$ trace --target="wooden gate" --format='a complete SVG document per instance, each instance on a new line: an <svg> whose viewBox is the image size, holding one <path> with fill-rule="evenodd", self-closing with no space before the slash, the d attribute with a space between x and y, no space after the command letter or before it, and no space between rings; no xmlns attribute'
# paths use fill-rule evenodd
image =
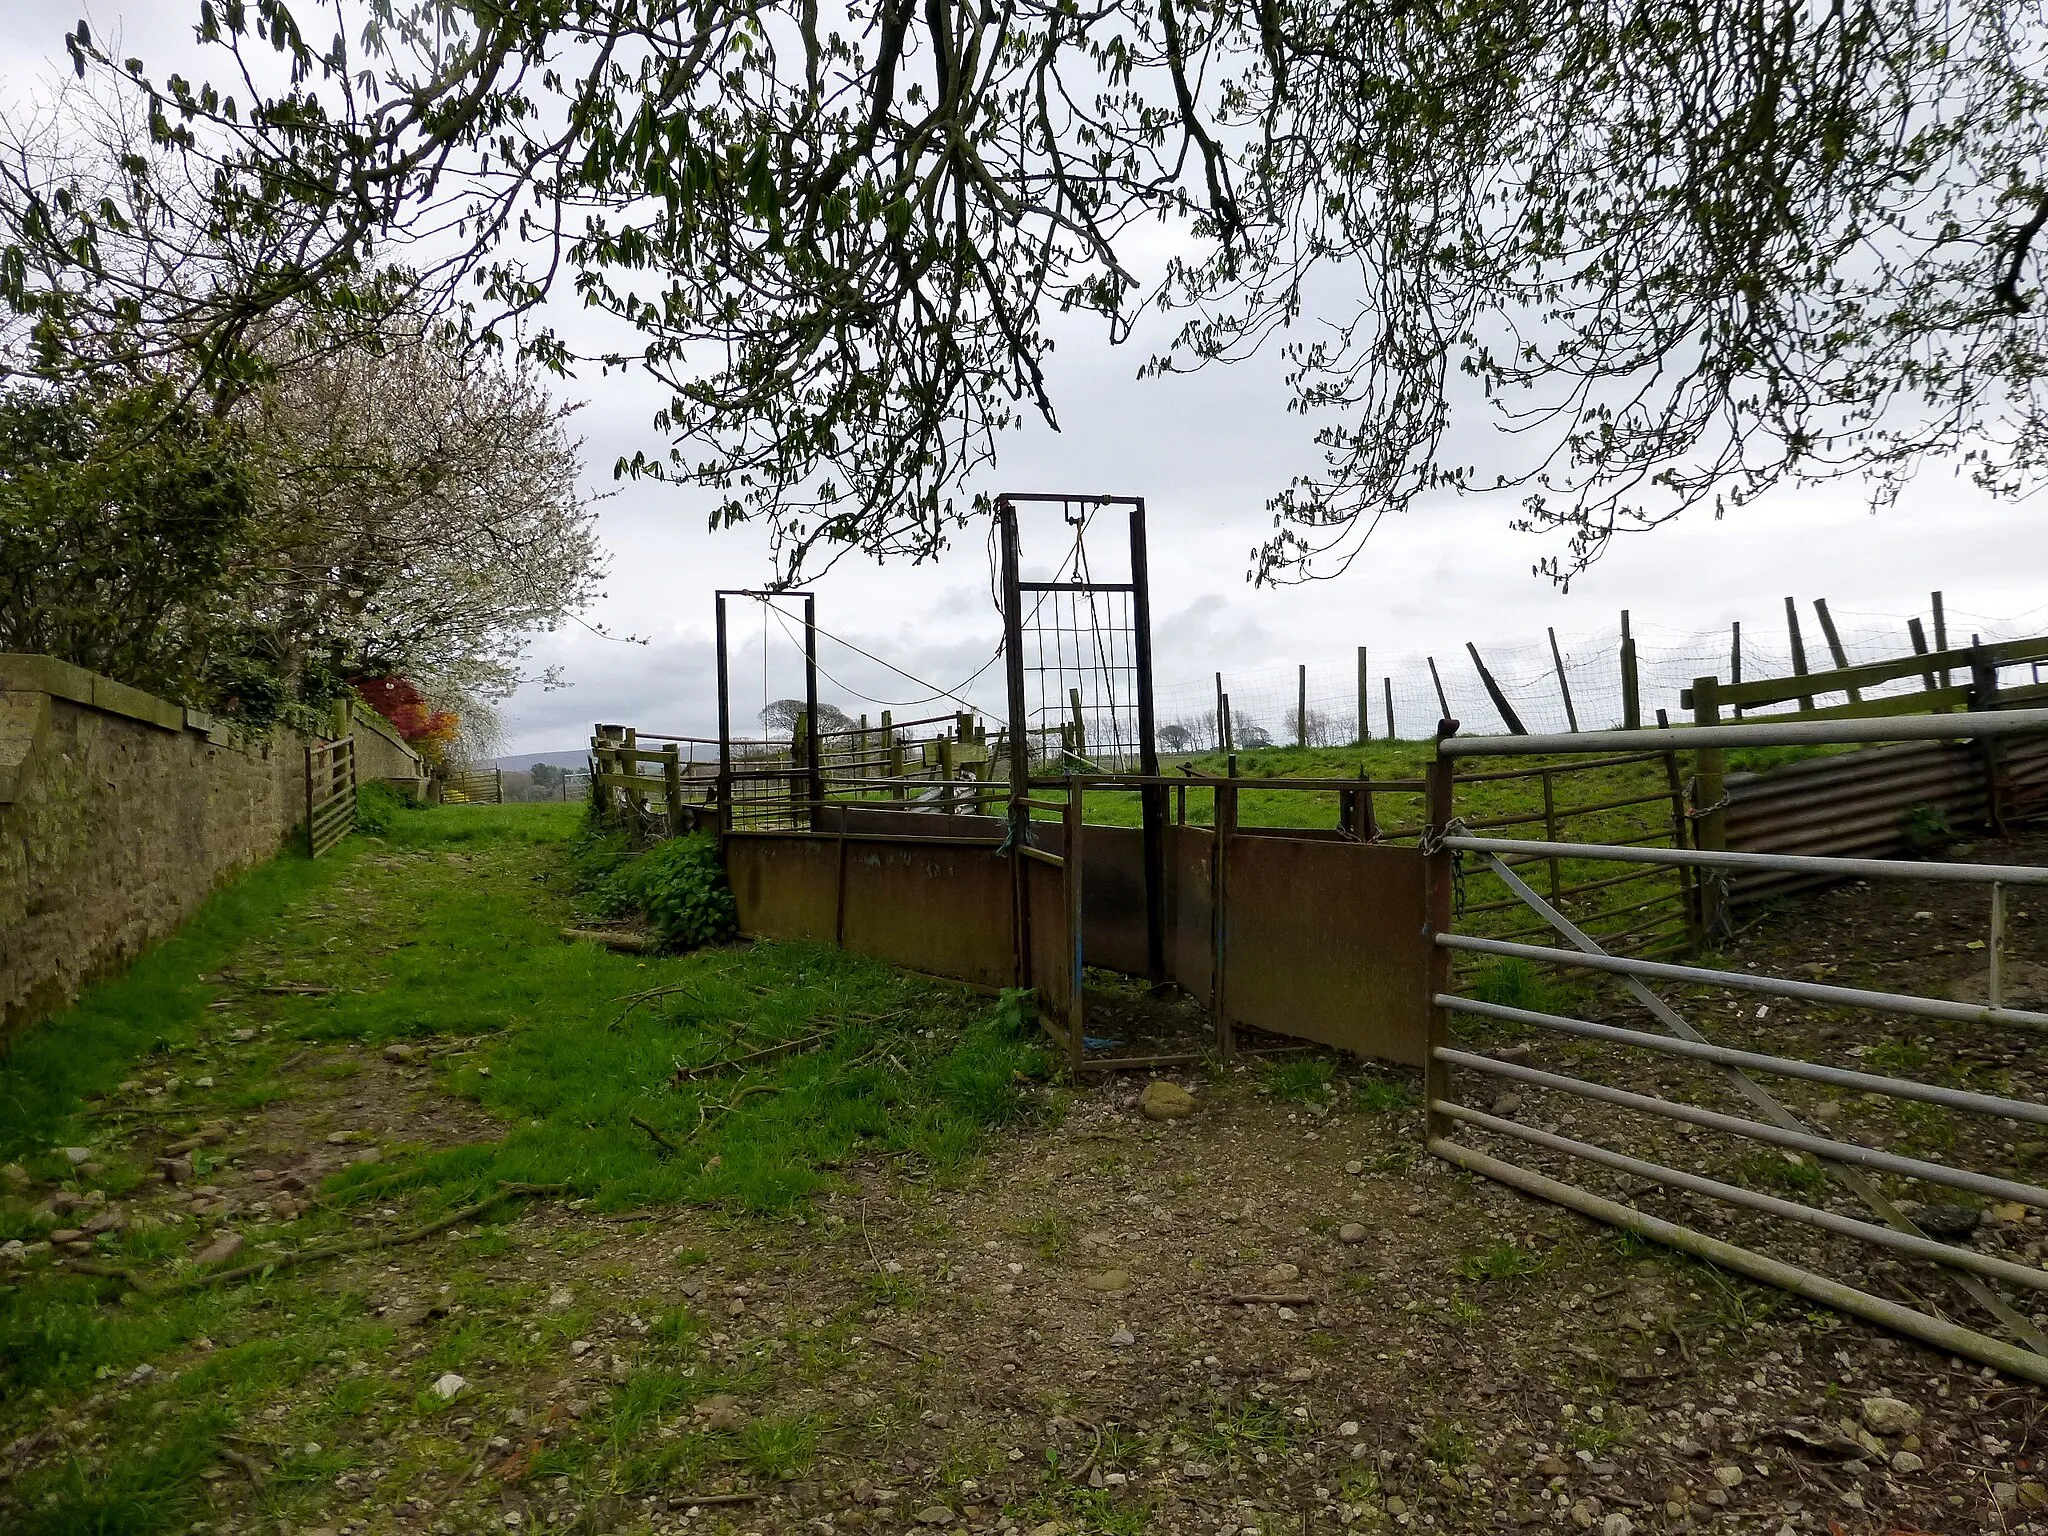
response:
<svg viewBox="0 0 2048 1536"><path fill-rule="evenodd" d="M346 737L333 742L308 746L306 755L307 849L309 856L316 859L332 848L355 824L357 804L357 773L353 737Z"/></svg>

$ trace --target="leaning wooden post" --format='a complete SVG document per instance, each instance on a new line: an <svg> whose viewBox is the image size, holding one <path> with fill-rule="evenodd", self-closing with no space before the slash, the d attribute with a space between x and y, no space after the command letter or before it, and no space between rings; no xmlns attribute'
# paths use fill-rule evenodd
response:
<svg viewBox="0 0 2048 1536"><path fill-rule="evenodd" d="M1085 759L1087 754L1087 738L1081 692L1078 687L1069 688L1069 700L1073 739L1072 753L1078 758Z"/></svg>
<svg viewBox="0 0 2048 1536"><path fill-rule="evenodd" d="M1427 808L1423 847L1428 905L1423 941L1430 945L1427 967L1431 1000L1422 1019L1426 1147L1450 1138L1454 1125L1438 1106L1453 1102L1449 1066L1436 1054L1451 1044L1450 1011L1433 1000L1453 992L1450 951L1435 940L1452 930L1454 921L1455 854L1440 845L1455 814L1455 760L1442 752L1443 741L1456 734L1458 722L1446 716L1437 726L1437 751L1427 770Z"/></svg>
<svg viewBox="0 0 2048 1536"><path fill-rule="evenodd" d="M1837 669L1847 669L1849 661L1830 613L1825 598L1816 598L1813 604L1834 664ZM1850 687L1845 690L1850 703L1862 702L1859 688Z"/></svg>
<svg viewBox="0 0 2048 1536"><path fill-rule="evenodd" d="M1621 610L1621 625L1620 669L1623 705L1623 729L1639 729L1641 724L1640 697L1636 646L1632 636L1629 610Z"/></svg>
<svg viewBox="0 0 2048 1536"><path fill-rule="evenodd" d="M1724 850L1727 845L1726 790L1724 758L1720 747L1704 747L1695 750L1694 847L1703 850ZM1728 932L1727 880L1714 871L1701 871L1701 924L1708 940ZM1695 678L1692 690L1695 726L1712 726L1720 722L1719 679L1712 676Z"/></svg>
<svg viewBox="0 0 2048 1536"><path fill-rule="evenodd" d="M1306 686L1306 664L1299 664L1298 670L1297 721L1297 747L1304 747L1308 745Z"/></svg>
<svg viewBox="0 0 2048 1536"><path fill-rule="evenodd" d="M1948 650L1948 639L1946 627L1943 592L1935 591L1930 594L1934 633L1935 650L1942 651ZM1943 668L1941 676L1941 687L1953 687L1953 678L1949 669Z"/></svg>
<svg viewBox="0 0 2048 1536"><path fill-rule="evenodd" d="M1222 722L1220 730L1223 752L1228 755L1234 752L1234 746L1230 699L1228 693L1219 693L1219 717Z"/></svg>
<svg viewBox="0 0 2048 1536"><path fill-rule="evenodd" d="M1440 707L1440 720L1448 720L1451 715L1443 687L1432 655L1426 659Z"/></svg>
<svg viewBox="0 0 2048 1536"><path fill-rule="evenodd" d="M1365 745L1370 739L1369 705L1370 701L1368 654L1367 647L1361 645L1357 650L1357 745Z"/></svg>
<svg viewBox="0 0 2048 1536"><path fill-rule="evenodd" d="M1550 649L1552 653L1555 673L1557 678L1570 732L1577 733L1579 728L1564 666L1553 626L1547 629Z"/></svg>
<svg viewBox="0 0 2048 1536"><path fill-rule="evenodd" d="M1397 739L1391 675L1383 677L1387 740L1392 741Z"/></svg>
<svg viewBox="0 0 2048 1536"><path fill-rule="evenodd" d="M1795 599L1788 595L1784 601L1794 674L1802 677L1810 674L1799 623ZM1801 711L1811 711L1814 707L1814 698L1810 695L1801 695L1798 700Z"/></svg>
<svg viewBox="0 0 2048 1536"><path fill-rule="evenodd" d="M639 765L636 727L628 727L624 729L622 750L618 755L621 775L627 778L624 809L630 846L637 849L646 847L644 820L638 783Z"/></svg>
<svg viewBox="0 0 2048 1536"><path fill-rule="evenodd" d="M685 829L685 819L680 751L676 743L667 743L663 749L663 771L669 835L673 837L682 835Z"/></svg>
<svg viewBox="0 0 2048 1536"><path fill-rule="evenodd" d="M1926 634L1920 619L1915 616L1908 620L1909 635L1915 654L1925 656L1929 649ZM1937 691L1939 686L1936 674L1933 668L1922 672L1923 690L1930 692Z"/></svg>
<svg viewBox="0 0 2048 1536"><path fill-rule="evenodd" d="M1509 733L1515 735L1528 735L1526 729L1481 658L1474 643L1467 641L1468 652L1487 692Z"/></svg>

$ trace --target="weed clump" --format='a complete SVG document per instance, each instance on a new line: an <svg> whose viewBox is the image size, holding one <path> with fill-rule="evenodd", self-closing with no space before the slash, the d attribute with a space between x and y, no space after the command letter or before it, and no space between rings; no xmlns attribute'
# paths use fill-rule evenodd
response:
<svg viewBox="0 0 2048 1536"><path fill-rule="evenodd" d="M587 822L569 850L571 882L584 907L599 918L614 919L640 914L667 951L701 948L728 941L737 934L737 908L724 874L716 839L707 833L669 839L638 855L629 851L623 834Z"/></svg>
<svg viewBox="0 0 2048 1536"><path fill-rule="evenodd" d="M402 816L420 808L420 802L395 790L383 782L371 781L358 785L355 824L358 831L371 836L387 836Z"/></svg>

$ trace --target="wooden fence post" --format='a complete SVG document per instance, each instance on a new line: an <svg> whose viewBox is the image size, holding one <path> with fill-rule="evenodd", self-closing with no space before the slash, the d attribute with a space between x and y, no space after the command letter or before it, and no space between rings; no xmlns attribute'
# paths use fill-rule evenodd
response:
<svg viewBox="0 0 2048 1536"><path fill-rule="evenodd" d="M1978 739L1985 781L1987 823L1993 834L1999 837L2007 836L2002 788L2003 756L1998 739L1993 736ZM1994 711L2000 708L1997 669L1988 648L1983 646L1979 637L1973 634L1970 652L1971 679L1968 707L1971 711Z"/></svg>
<svg viewBox="0 0 2048 1536"><path fill-rule="evenodd" d="M1838 669L1846 669L1850 664L1824 598L1816 598L1814 604L1834 665ZM1849 702L1854 703L1861 702L1861 691L1851 686L1846 691Z"/></svg>
<svg viewBox="0 0 2048 1536"><path fill-rule="evenodd" d="M1795 599L1788 595L1784 600L1794 675L1805 676L1810 674L1800 628ZM1812 695L1801 695L1798 700L1801 711L1811 711L1814 707L1814 700Z"/></svg>
<svg viewBox="0 0 2048 1536"><path fill-rule="evenodd" d="M1948 650L1948 638L1945 620L1945 606L1942 592L1935 591L1931 593L1931 605L1934 629L1935 650L1942 651ZM1941 678L1941 687L1953 686L1953 678L1949 669L1943 668Z"/></svg>
<svg viewBox="0 0 2048 1536"><path fill-rule="evenodd" d="M1741 622L1737 620L1732 622L1731 630L1730 679L1731 684L1739 686L1742 681L1742 663ZM1743 707L1738 705L1734 709L1735 718L1740 721L1743 717Z"/></svg>
<svg viewBox="0 0 2048 1536"><path fill-rule="evenodd" d="M1308 746L1306 689L1306 664L1298 664L1297 731L1297 747L1304 747Z"/></svg>
<svg viewBox="0 0 2048 1536"><path fill-rule="evenodd" d="M1704 850L1726 849L1726 783L1723 751L1716 746L1695 750L1694 847ZM1709 938L1726 933L1728 920L1727 881L1716 873L1702 870L1700 884L1701 926ZM1695 726L1710 726L1720 722L1719 680L1711 675L1695 678L1692 690Z"/></svg>
<svg viewBox="0 0 2048 1536"><path fill-rule="evenodd" d="M1387 740L1392 741L1397 739L1391 676L1383 677Z"/></svg>
<svg viewBox="0 0 2048 1536"><path fill-rule="evenodd" d="M1440 720L1446 720L1452 718L1444 690L1432 655L1426 659L1441 711Z"/></svg>
<svg viewBox="0 0 2048 1536"><path fill-rule="evenodd" d="M681 764L679 746L673 742L664 746L663 772L669 835L673 837L681 836L685 830Z"/></svg>
<svg viewBox="0 0 2048 1536"><path fill-rule="evenodd" d="M945 814L952 815L955 811L955 799L954 778L955 765L954 740L950 737L940 737L938 743L940 777L943 782L942 797L942 808Z"/></svg>
<svg viewBox="0 0 2048 1536"><path fill-rule="evenodd" d="M1219 713L1222 750L1227 756L1234 752L1234 733L1231 718L1230 696L1226 693L1219 693Z"/></svg>
<svg viewBox="0 0 2048 1536"><path fill-rule="evenodd" d="M1621 610L1621 623L1620 669L1623 700L1623 729L1638 729L1641 723L1640 697L1636 648L1631 631L1629 610Z"/></svg>
<svg viewBox="0 0 2048 1536"><path fill-rule="evenodd" d="M1553 626L1547 630L1556 676L1558 681L1570 732L1577 733L1579 728L1567 678Z"/></svg>
<svg viewBox="0 0 2048 1536"><path fill-rule="evenodd" d="M1924 627L1917 615L1908 620L1909 634L1915 655L1927 655L1929 649ZM1932 668L1922 673L1924 691L1937 691L1938 685L1936 674Z"/></svg>
<svg viewBox="0 0 2048 1536"><path fill-rule="evenodd" d="M1363 745L1370 741L1369 703L1370 697L1367 647L1359 646L1357 650L1357 744Z"/></svg>
<svg viewBox="0 0 2048 1536"><path fill-rule="evenodd" d="M1467 641L1468 652L1488 694L1509 733L1515 735L1528 734L1523 724L1481 658L1474 643Z"/></svg>

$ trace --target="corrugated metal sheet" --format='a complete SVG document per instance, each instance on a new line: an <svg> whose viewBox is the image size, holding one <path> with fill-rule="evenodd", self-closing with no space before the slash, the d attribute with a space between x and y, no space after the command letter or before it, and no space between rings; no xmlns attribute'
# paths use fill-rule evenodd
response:
<svg viewBox="0 0 2048 1536"><path fill-rule="evenodd" d="M1907 852L1904 833L1908 813L1921 805L1937 810L1958 830L1984 826L1987 815L1985 755L1975 743L1922 742L1869 749L1801 762L1763 773L1728 775L1727 847L1738 850L1820 855L1891 857ZM2001 798L2007 817L2037 815L2048 806L2048 739L2019 739L2001 745ZM1824 882L1814 877L1772 872L1741 877L1732 888L1737 902L1754 902Z"/></svg>

